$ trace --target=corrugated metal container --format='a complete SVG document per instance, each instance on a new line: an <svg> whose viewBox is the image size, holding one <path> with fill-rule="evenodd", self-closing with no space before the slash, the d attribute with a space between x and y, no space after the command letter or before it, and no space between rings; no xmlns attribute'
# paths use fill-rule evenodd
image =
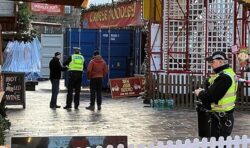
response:
<svg viewBox="0 0 250 148"><path fill-rule="evenodd" d="M63 34L41 34L41 67L41 72L40 74L42 78L49 78L49 64L50 60L54 57L54 53L57 52L63 52Z"/></svg>
<svg viewBox="0 0 250 148"><path fill-rule="evenodd" d="M104 29L100 30L80 29L76 28L72 29L66 29L66 44L65 59L73 53L73 47L80 47L83 56L84 56L87 66L93 54L93 51L98 48L102 56L108 65L109 67L109 73L106 79L104 81L102 86L107 87L109 77L110 78L114 78L125 77L133 75L134 64L132 64L133 62L134 38L134 31L132 30L118 29L120 30L112 30ZM83 80L82 84L85 86L89 84L86 78L86 72L83 76Z"/></svg>

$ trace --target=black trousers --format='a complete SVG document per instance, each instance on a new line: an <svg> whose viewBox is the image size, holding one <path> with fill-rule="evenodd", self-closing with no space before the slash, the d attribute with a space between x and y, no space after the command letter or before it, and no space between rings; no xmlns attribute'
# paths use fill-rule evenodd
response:
<svg viewBox="0 0 250 148"><path fill-rule="evenodd" d="M59 91L59 85L60 79L51 79L50 82L51 80L52 88L52 94L51 98L50 105L51 108L56 107L57 103L57 98Z"/></svg>
<svg viewBox="0 0 250 148"><path fill-rule="evenodd" d="M68 88L67 98L66 103L66 107L71 107L72 102L73 98L73 91L75 92L74 97L74 106L75 108L79 106L80 93L81 89L82 76L82 72L69 71Z"/></svg>
<svg viewBox="0 0 250 148"><path fill-rule="evenodd" d="M95 104L95 100L97 94L97 105L100 106L101 106L102 102L102 84L103 78L91 78L90 81L90 106L94 106Z"/></svg>
<svg viewBox="0 0 250 148"><path fill-rule="evenodd" d="M228 112L230 113L226 113L225 115L217 113L213 113L211 116L211 137L216 137L217 140L220 136L222 136L226 139L227 136L230 136L231 133L233 128L234 123L234 119L233 112Z"/></svg>

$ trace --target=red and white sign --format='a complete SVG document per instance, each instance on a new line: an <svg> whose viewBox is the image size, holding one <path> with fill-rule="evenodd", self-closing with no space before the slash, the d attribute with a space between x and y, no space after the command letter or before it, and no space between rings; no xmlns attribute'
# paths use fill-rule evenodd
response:
<svg viewBox="0 0 250 148"><path fill-rule="evenodd" d="M51 14L56 15L54 14L60 15L64 14L64 6L62 5L45 4L40 3L31 3L31 9L32 13L45 14Z"/></svg>
<svg viewBox="0 0 250 148"><path fill-rule="evenodd" d="M112 98L117 98L131 96L139 96L141 92L143 92L145 88L145 78L143 77L132 77L128 78L122 78L110 79L110 86L111 90Z"/></svg>
<svg viewBox="0 0 250 148"><path fill-rule="evenodd" d="M107 8L100 9L96 11L92 11L86 12L83 13L83 21L85 25L82 27L87 28L96 29L100 28L115 27L119 27L136 26L140 26L144 25L144 21L142 20L141 13L141 2L138 2L134 1L132 2L122 3L115 6L111 6Z"/></svg>

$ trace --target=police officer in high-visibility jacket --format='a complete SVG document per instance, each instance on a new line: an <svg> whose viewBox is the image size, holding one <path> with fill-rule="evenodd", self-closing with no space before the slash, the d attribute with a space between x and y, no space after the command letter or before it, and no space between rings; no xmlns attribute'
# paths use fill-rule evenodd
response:
<svg viewBox="0 0 250 148"><path fill-rule="evenodd" d="M74 54L69 57L63 64L63 65L68 66L68 83L67 87L68 91L67 96L66 105L64 108L64 109L68 109L72 108L73 91L75 91L74 98L74 108L77 109L78 109L79 105L80 93L81 89L82 75L84 69L86 69L84 57L81 55L79 47L74 47L73 50L74 50Z"/></svg>
<svg viewBox="0 0 250 148"><path fill-rule="evenodd" d="M219 136L223 136L225 138L231 134L233 128L234 122L233 112L234 112L236 97L237 88L238 86L235 72L229 66L226 62L227 58L225 53L220 51L217 51L212 54L212 56L206 58L206 60L210 64L212 68L215 73L209 80L209 85L207 89L202 89L200 88L195 90L195 94L202 102L205 106L209 106L209 108L208 108L211 112L211 137L215 137L218 139Z"/></svg>

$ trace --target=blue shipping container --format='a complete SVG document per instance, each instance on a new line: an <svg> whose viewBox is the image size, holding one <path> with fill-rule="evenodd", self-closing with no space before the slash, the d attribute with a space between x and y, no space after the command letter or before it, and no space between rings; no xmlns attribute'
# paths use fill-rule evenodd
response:
<svg viewBox="0 0 250 148"><path fill-rule="evenodd" d="M88 29L70 28L66 30L66 47L64 53L65 54L64 59L68 58L73 52L73 47L81 47L81 52L85 59L87 65L89 63L95 49L99 49L100 53L108 65L109 69L108 76L104 80L103 87L108 87L108 78L116 78L127 77L133 75L134 66L133 61L134 54L134 49L135 45L134 40L135 35L134 30L129 30L121 29L113 30L103 29L99 30L95 29ZM84 72L83 78L82 85L85 86L89 85L89 81L86 78L86 72Z"/></svg>

